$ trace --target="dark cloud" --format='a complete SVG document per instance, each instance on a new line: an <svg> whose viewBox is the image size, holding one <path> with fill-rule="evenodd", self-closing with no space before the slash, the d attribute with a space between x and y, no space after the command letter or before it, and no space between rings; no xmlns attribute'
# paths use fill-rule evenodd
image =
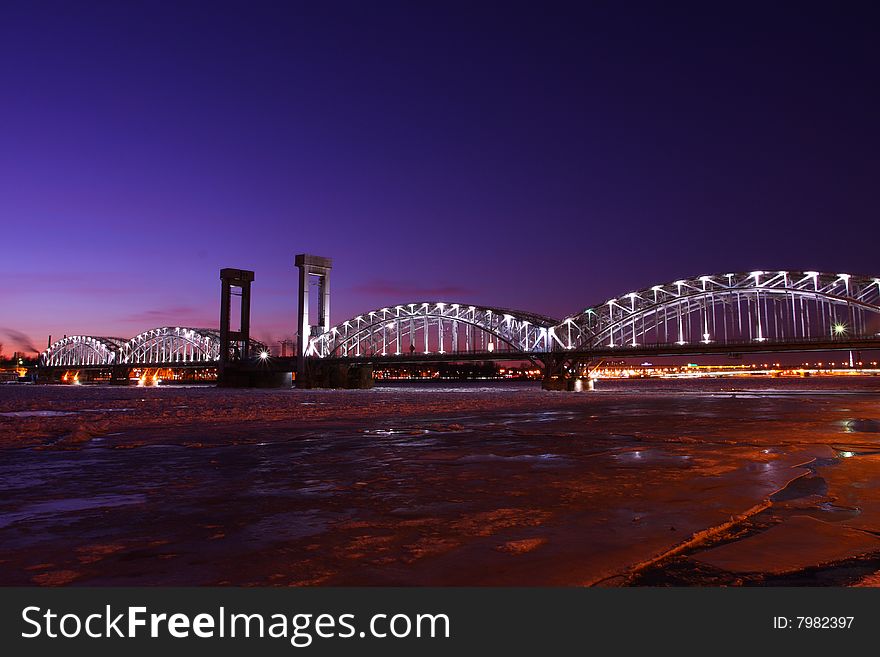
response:
<svg viewBox="0 0 880 657"><path fill-rule="evenodd" d="M40 350L34 345L29 337L20 331L10 328L0 328L0 333L14 345L16 350L29 352L40 353Z"/></svg>

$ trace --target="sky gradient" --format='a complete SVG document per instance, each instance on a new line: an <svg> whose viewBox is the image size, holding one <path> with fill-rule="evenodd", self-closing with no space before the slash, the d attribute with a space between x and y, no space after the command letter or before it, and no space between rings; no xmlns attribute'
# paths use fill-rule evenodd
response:
<svg viewBox="0 0 880 657"><path fill-rule="evenodd" d="M270 343L295 332L295 253L308 252L334 258L332 319L337 322L374 307L431 298L518 308L560 317L620 294L677 278L729 271L784 269L880 274L877 256L880 162L879 13L868 4L730 3L591 3L589 7L559 4L391 3L237 3L39 2L0 7L0 234L6 247L0 263L0 336L7 353L29 341L42 349L49 334L131 335L161 325L217 326L220 267L254 269L253 334Z"/></svg>

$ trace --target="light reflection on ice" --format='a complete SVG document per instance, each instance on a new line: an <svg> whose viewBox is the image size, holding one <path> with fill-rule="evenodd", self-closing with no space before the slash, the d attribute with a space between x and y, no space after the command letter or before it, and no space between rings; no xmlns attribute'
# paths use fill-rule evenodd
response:
<svg viewBox="0 0 880 657"><path fill-rule="evenodd" d="M463 456L456 461L460 463L465 462L477 463L481 462L496 461L527 462L533 461L538 462L554 461L559 462L567 460L560 455L551 453L537 454L525 454L509 456L498 455L493 453L488 454Z"/></svg>
<svg viewBox="0 0 880 657"><path fill-rule="evenodd" d="M364 429L363 432L365 435L384 436L402 436L406 435L413 436L429 434L432 430L425 428L388 428L386 429ZM461 430L461 427L457 428L442 427L434 430L447 432Z"/></svg>
<svg viewBox="0 0 880 657"><path fill-rule="evenodd" d="M33 411L22 411L4 412L0 413L0 416L11 417L54 417L74 415L77 412L67 411L35 410Z"/></svg>
<svg viewBox="0 0 880 657"><path fill-rule="evenodd" d="M843 421L843 431L849 433L880 433L880 421L872 419L852 419Z"/></svg>
<svg viewBox="0 0 880 657"><path fill-rule="evenodd" d="M410 431L401 429L367 429L362 433L369 435L391 436L396 435L400 435L410 433Z"/></svg>

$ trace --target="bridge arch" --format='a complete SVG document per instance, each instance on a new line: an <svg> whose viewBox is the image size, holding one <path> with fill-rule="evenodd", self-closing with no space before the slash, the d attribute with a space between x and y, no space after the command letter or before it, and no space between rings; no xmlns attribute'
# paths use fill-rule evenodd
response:
<svg viewBox="0 0 880 657"><path fill-rule="evenodd" d="M499 351L542 352L550 348L549 333L558 320L537 314L492 307L432 301L401 304L373 310L350 319L309 340L305 355L320 357L359 357L381 355L406 355L410 354L486 352Z"/></svg>
<svg viewBox="0 0 880 657"><path fill-rule="evenodd" d="M554 349L571 350L658 345L709 343L737 345L741 343L815 341L847 337L866 337L880 333L880 278L806 271L754 271L701 276L654 286L618 297L588 308L553 327L551 333Z"/></svg>
<svg viewBox="0 0 880 657"><path fill-rule="evenodd" d="M40 365L47 367L78 367L140 365L161 366L188 365L213 365L220 361L220 336L218 330L212 329L181 327L158 327L143 332L130 339L86 336L68 336L56 342L40 355ZM255 340L250 340L250 353L241 356L248 358L267 348L264 344Z"/></svg>
<svg viewBox="0 0 880 657"><path fill-rule="evenodd" d="M219 330L182 327L158 327L143 332L128 340L120 349L120 362L127 364L146 364L202 363L218 361L220 356L220 343Z"/></svg>
<svg viewBox="0 0 880 657"><path fill-rule="evenodd" d="M81 335L65 336L51 345L40 355L40 365L52 367L101 365L113 365L116 361L119 350L125 343L124 338L102 337Z"/></svg>

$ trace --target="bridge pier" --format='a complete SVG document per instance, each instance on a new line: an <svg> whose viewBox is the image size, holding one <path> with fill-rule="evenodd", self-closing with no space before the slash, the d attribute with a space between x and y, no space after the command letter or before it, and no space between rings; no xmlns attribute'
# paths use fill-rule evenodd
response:
<svg viewBox="0 0 880 657"><path fill-rule="evenodd" d="M566 356L560 355L549 355L541 359L542 367L542 389L554 391L574 391L574 380L571 376L570 365L570 361Z"/></svg>
<svg viewBox="0 0 880 657"><path fill-rule="evenodd" d="M363 389L371 389L374 385L372 364L341 364L310 358L302 360L303 364L301 370L297 372L297 388Z"/></svg>
<svg viewBox="0 0 880 657"><path fill-rule="evenodd" d="M297 387L302 387L301 382L311 378L306 369L307 346L312 336L327 333L330 328L330 274L332 267L332 259L308 254L298 254L295 258L295 265L299 270L298 317L297 334ZM309 302L310 286L314 282L317 286L317 302L316 325L311 325Z"/></svg>
<svg viewBox="0 0 880 657"><path fill-rule="evenodd" d="M220 269L221 289L220 322L220 341L217 386L222 387L244 387L277 388L290 387L292 383L291 371L282 371L269 367L267 362L268 350L254 358L250 336L250 311L251 289L254 278L254 271L229 268ZM233 326L233 296L239 297L239 327Z"/></svg>
<svg viewBox="0 0 880 657"><path fill-rule="evenodd" d="M584 365L584 361L557 355L552 355L541 360L543 366L542 370L542 390L577 392L594 389L594 380L590 377L585 378L580 375Z"/></svg>
<svg viewBox="0 0 880 657"><path fill-rule="evenodd" d="M128 366L114 366L112 369L110 383L113 385L129 385L130 383L131 368Z"/></svg>
<svg viewBox="0 0 880 657"><path fill-rule="evenodd" d="M55 384L60 383L61 375L56 368L43 366L37 366L37 374L36 383L41 384Z"/></svg>

